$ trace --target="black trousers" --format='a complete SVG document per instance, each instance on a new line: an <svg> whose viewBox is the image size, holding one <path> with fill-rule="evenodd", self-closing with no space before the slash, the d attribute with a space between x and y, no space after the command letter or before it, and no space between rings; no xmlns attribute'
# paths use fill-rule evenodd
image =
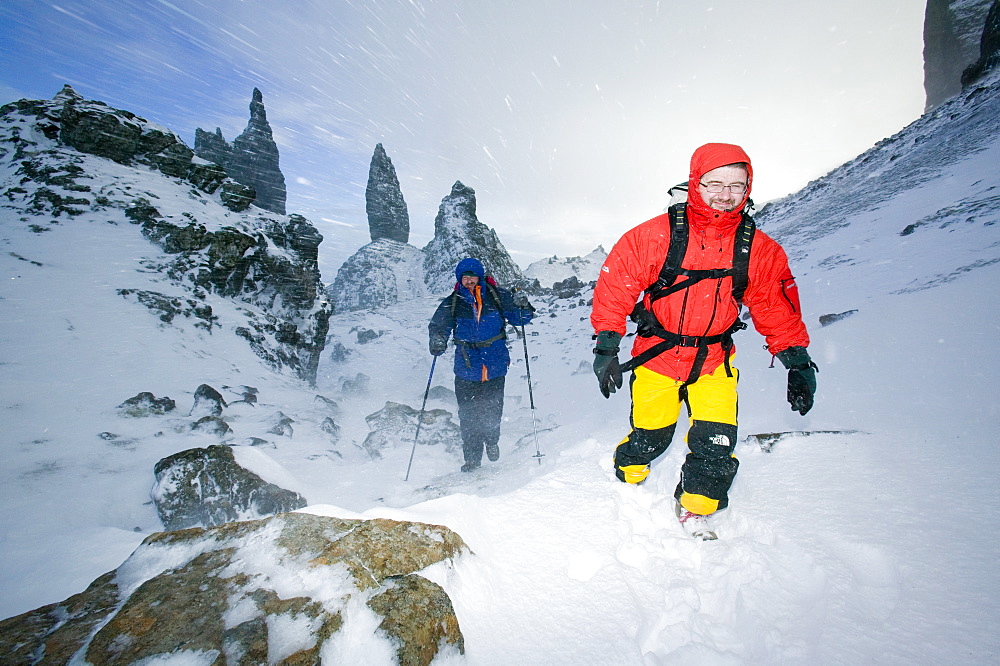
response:
<svg viewBox="0 0 1000 666"><path fill-rule="evenodd" d="M455 377L455 386L465 462L477 465L481 464L483 453L485 446L498 443L500 432L500 426L503 408L505 377L499 377L483 382L471 382Z"/></svg>

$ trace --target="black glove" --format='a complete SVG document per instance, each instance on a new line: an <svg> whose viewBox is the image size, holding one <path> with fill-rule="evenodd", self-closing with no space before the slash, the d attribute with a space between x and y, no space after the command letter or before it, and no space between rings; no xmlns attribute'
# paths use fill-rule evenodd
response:
<svg viewBox="0 0 1000 666"><path fill-rule="evenodd" d="M593 368L598 380L600 389L605 398L609 398L611 393L616 392L616 388L621 388L623 383L622 373L617 356L621 335L612 331L600 331L597 336L597 342L594 350L595 358L593 364Z"/></svg>
<svg viewBox="0 0 1000 666"><path fill-rule="evenodd" d="M432 356L438 356L444 353L447 348L447 339L436 336L432 336L429 341L429 350Z"/></svg>
<svg viewBox="0 0 1000 666"><path fill-rule="evenodd" d="M523 290L519 289L513 292L513 302L516 307L534 312L535 310L528 300L527 295Z"/></svg>
<svg viewBox="0 0 1000 666"><path fill-rule="evenodd" d="M812 408L817 387L816 374L818 367L811 359L806 349L802 347L791 347L780 352L776 356L788 370L787 398L792 410L804 415Z"/></svg>

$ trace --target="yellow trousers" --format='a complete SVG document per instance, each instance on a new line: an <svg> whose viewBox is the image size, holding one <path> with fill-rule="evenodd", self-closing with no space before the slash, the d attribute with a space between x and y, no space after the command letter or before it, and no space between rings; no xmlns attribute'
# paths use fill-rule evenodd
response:
<svg viewBox="0 0 1000 666"><path fill-rule="evenodd" d="M671 443L680 414L681 405L686 404L690 421L686 439L689 450L681 470L681 478L674 495L683 506L693 513L706 515L727 506L729 490L739 465L734 453L737 438L738 370L732 366L732 377L728 376L723 364L712 373L702 376L690 384L656 373L642 366L635 369L630 382L632 400L631 419L632 431L619 443L615 453L616 474L620 480L630 483L640 483L648 477L651 462L661 455Z"/></svg>

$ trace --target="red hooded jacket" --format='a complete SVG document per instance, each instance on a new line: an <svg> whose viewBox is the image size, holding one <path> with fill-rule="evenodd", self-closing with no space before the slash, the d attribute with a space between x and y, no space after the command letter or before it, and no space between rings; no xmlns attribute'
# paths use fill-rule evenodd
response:
<svg viewBox="0 0 1000 666"><path fill-rule="evenodd" d="M695 151L691 161L687 215L689 223L689 239L682 267L689 269L729 268L732 264L735 234L750 192L753 174L749 158L740 147L728 144L706 144ZM655 282L666 258L670 239L670 222L666 213L645 222L625 233L611 251L603 266L595 289L591 322L595 331L614 331L624 335L626 320L641 293ZM809 337L802 319L797 289L785 253L779 244L758 229L754 235L749 266L749 279L743 302L748 308L755 327L765 338L771 352L776 353L793 346L808 347ZM732 277L701 280L688 288L659 299L651 305L647 295L643 300L665 329L682 335L709 336L725 333L738 317L738 306L732 295ZM731 212L716 211L703 201L699 192L699 182L705 172L734 163L746 163L748 170L748 189L739 205ZM698 348L677 346L648 361L644 366L658 373L683 381L689 376ZM710 346L701 374L711 374L725 361L721 343ZM636 356L662 340L635 336L631 355Z"/></svg>

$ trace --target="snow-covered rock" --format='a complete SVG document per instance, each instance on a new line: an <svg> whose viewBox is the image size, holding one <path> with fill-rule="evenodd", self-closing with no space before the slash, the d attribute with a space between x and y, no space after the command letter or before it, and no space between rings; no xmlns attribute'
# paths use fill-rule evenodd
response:
<svg viewBox="0 0 1000 666"><path fill-rule="evenodd" d="M197 526L208 527L238 520L247 520L295 510L306 506L306 500L300 495L267 482L238 464L229 446L214 445L203 449L199 448L180 452L159 461L154 468L156 483L150 493L162 522L167 531Z"/></svg>
<svg viewBox="0 0 1000 666"><path fill-rule="evenodd" d="M309 514L286 514L269 519L151 535L119 568L94 580L84 592L0 622L0 650L6 663L36 663L44 653L44 663L70 663L77 659L94 664L158 662L181 659L184 663L277 664L316 664L328 661L355 622L369 623L367 657L379 663L427 664L440 653L450 656L465 653L464 639L451 601L441 586L416 573L433 564L449 562L469 550L460 537L446 527L404 521L343 519Z"/></svg>
<svg viewBox="0 0 1000 666"><path fill-rule="evenodd" d="M524 277L530 280L537 280L542 287L551 288L554 283L563 281L571 277L575 277L585 284L597 280L600 269L607 257L607 252L601 245L586 255L579 257L560 258L556 256L534 262L527 267L524 272Z"/></svg>
<svg viewBox="0 0 1000 666"><path fill-rule="evenodd" d="M455 283L455 268L462 259L470 257L480 260L486 270L486 274L495 278L501 286L513 285L523 278L522 271L512 259L493 229L480 222L476 214L476 198L474 190L457 181L453 186L450 194L443 199L436 217L434 238L423 248L424 258L425 281L431 293L438 294L450 291Z"/></svg>
<svg viewBox="0 0 1000 666"><path fill-rule="evenodd" d="M327 289L327 295L337 313L358 310L372 310L422 297L428 294L423 278L423 266L424 256L418 248L389 238L380 238L364 246L341 266L334 281Z"/></svg>
<svg viewBox="0 0 1000 666"><path fill-rule="evenodd" d="M422 412L404 404L388 401L382 409L366 417L366 421L371 431L365 439L362 446L372 458L382 458L384 450L405 445L413 441L419 427L419 444L441 446L450 454L461 450L462 442L458 424L452 421L452 413L443 409L426 409Z"/></svg>

